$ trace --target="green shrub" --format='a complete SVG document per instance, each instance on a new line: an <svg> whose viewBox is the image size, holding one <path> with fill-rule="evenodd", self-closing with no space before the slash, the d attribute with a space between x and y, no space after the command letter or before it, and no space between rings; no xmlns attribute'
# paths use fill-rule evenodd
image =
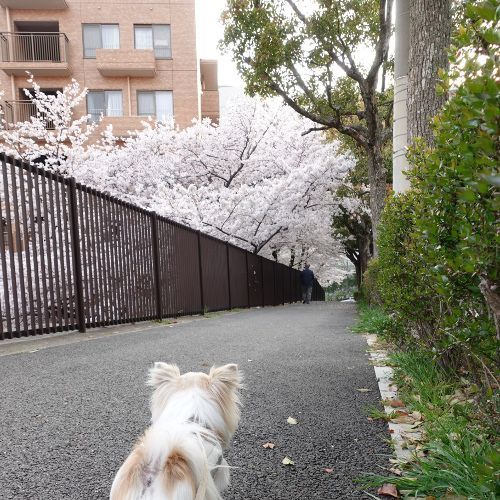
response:
<svg viewBox="0 0 500 500"><path fill-rule="evenodd" d="M378 287L378 274L380 270L380 267L377 259L372 259L369 264L368 267L363 276L363 280L361 288L361 296L368 304L381 305L382 301Z"/></svg>
<svg viewBox="0 0 500 500"><path fill-rule="evenodd" d="M379 237L378 241L379 255L376 265L377 271L375 275L378 293L385 309L394 315L395 322L402 325L407 333L406 337L398 339L404 343L420 342L425 345L435 345L441 305L432 279L429 274L429 265L423 253L420 236L416 230L416 219L421 209L419 198L413 191L391 197L386 204L379 228Z"/></svg>

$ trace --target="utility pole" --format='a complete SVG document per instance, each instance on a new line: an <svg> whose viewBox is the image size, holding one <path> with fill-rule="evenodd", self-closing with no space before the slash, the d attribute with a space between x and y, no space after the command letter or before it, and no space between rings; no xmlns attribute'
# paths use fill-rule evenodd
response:
<svg viewBox="0 0 500 500"><path fill-rule="evenodd" d="M410 0L396 0L395 33L394 89L393 143L393 189L397 193L406 191L409 187L409 181L403 172L408 169L409 165L406 155L406 151L408 143L407 138L407 100L410 22L409 6Z"/></svg>

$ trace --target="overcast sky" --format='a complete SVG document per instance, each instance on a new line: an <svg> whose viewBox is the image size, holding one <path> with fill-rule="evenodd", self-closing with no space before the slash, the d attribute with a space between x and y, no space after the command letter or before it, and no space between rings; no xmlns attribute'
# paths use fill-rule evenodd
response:
<svg viewBox="0 0 500 500"><path fill-rule="evenodd" d="M239 77L235 66L229 56L224 56L218 51L217 47L218 41L223 37L223 27L220 21L220 16L225 4L225 0L196 0L197 37L197 41L199 57L203 59L218 59L219 85L223 86L227 85L243 87L243 83Z"/></svg>

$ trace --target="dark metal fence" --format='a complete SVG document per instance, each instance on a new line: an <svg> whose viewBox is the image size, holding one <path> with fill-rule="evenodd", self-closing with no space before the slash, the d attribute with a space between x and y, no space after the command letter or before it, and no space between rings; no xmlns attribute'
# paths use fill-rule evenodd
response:
<svg viewBox="0 0 500 500"><path fill-rule="evenodd" d="M78 183L62 176L0 154L2 169L0 184L2 230L0 234L0 339L60 331L147 320L235 308L275 305L298 301L301 296L299 271L269 260ZM313 300L324 300L324 291L316 281L313 288Z"/></svg>

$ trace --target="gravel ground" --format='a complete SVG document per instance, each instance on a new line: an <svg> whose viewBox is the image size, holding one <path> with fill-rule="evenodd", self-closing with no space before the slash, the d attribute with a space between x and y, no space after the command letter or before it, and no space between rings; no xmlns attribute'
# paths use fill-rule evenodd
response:
<svg viewBox="0 0 500 500"><path fill-rule="evenodd" d="M361 499L369 497L356 488L355 480L362 472L379 471L378 465L386 465L389 450L384 441L389 436L384 424L367 420L365 410L380 399L373 368L368 361L365 338L346 331L356 315L353 304L316 303L309 306L299 304L219 315L171 326L162 326L141 332L130 333L0 358L0 499L87 500L107 498L114 474L149 421L148 399L150 390L145 386L146 370L157 360L176 362L182 371L206 370L213 364L236 362L244 372L246 386L241 424L226 458L236 468L232 473L232 485L223 497L227 500L313 500ZM286 455L295 461L295 466L284 466L281 462ZM276 444L273 450L261 447L266 441ZM286 424L290 415L298 420L298 425ZM357 388L369 388L371 392L358 392Z"/></svg>

